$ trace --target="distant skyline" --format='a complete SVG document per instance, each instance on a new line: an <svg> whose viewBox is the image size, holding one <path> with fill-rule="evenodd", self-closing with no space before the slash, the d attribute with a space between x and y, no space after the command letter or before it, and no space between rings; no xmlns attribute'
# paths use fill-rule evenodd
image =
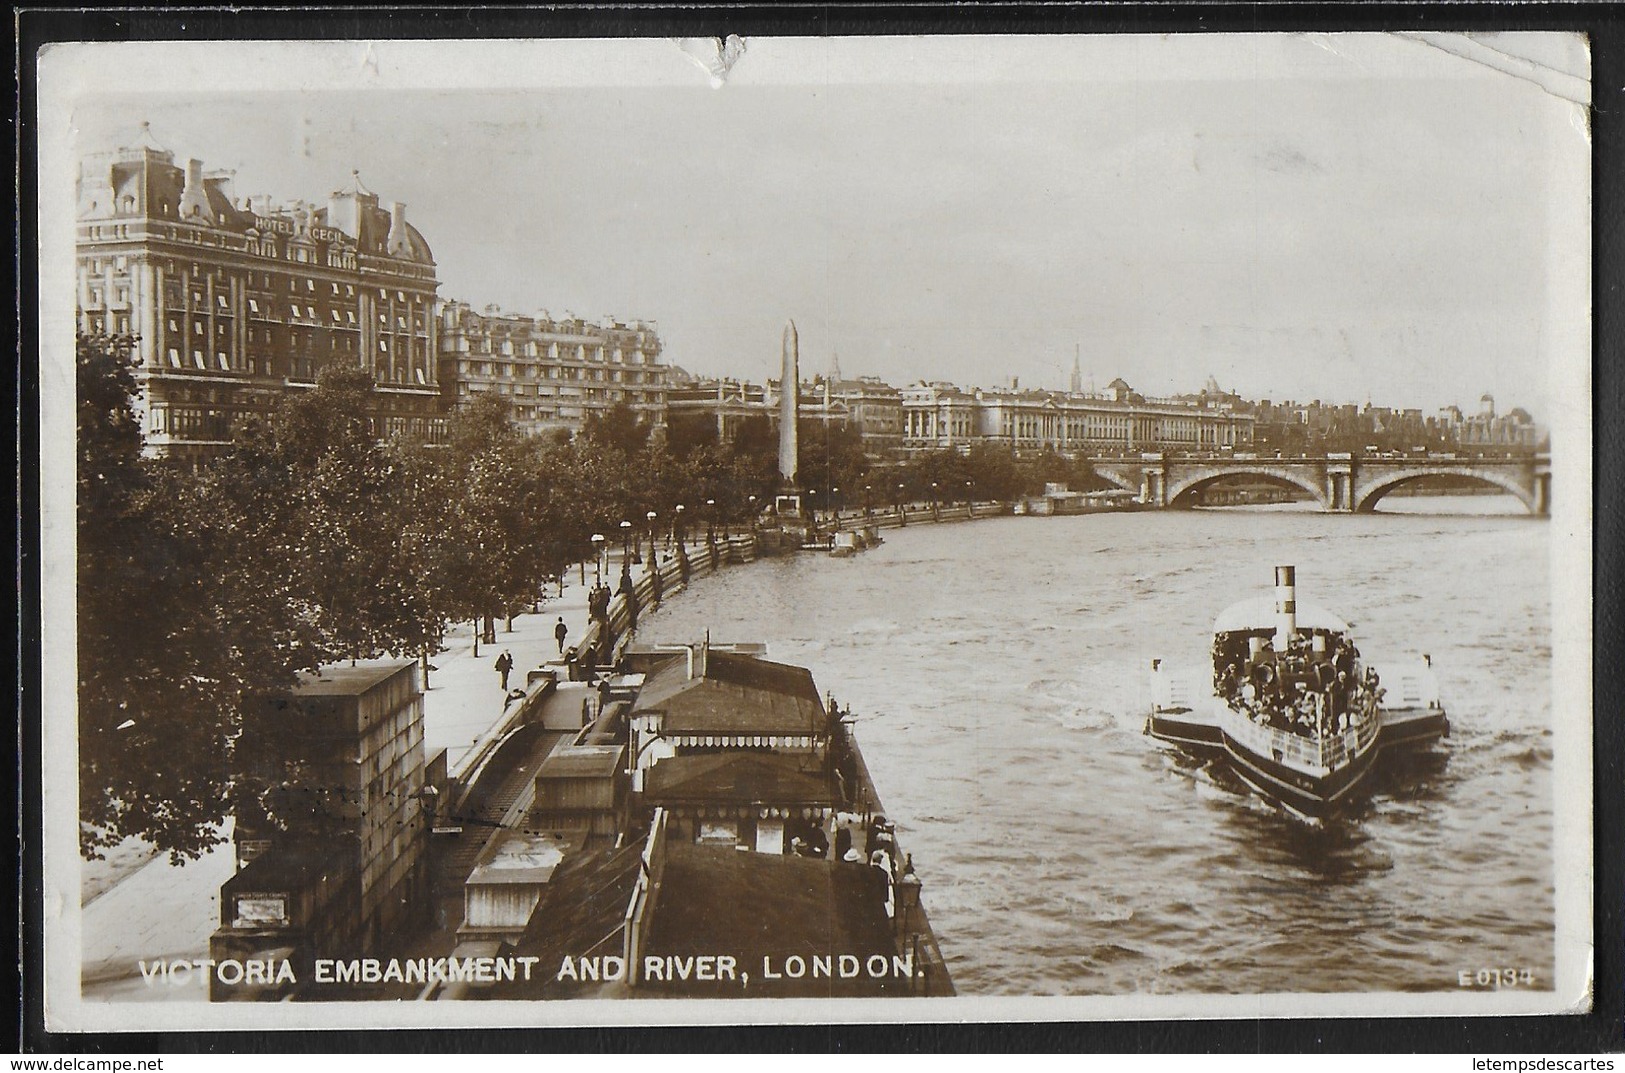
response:
<svg viewBox="0 0 1625 1073"><path fill-rule="evenodd" d="M161 78L141 79L139 52L101 82L88 75L73 112L73 155L129 144L143 120L164 148L236 172L236 194L321 202L356 171L384 202L400 200L435 252L443 296L508 310L657 321L670 362L701 375L775 377L783 321L798 323L804 376L827 371L836 353L847 377L1066 388L1077 351L1087 388L1120 376L1148 396L1199 390L1209 377L1249 398L1473 410L1484 392L1551 422L1550 364L1575 333L1552 277L1564 258L1589 255L1589 235L1564 233L1557 199L1588 189L1589 150L1573 104L1522 79L1392 34L1219 37L754 40L720 89L685 55L663 42L507 43L530 63L461 59L424 71L404 44L368 46L372 75L307 46L196 44L197 64L171 62Z"/></svg>

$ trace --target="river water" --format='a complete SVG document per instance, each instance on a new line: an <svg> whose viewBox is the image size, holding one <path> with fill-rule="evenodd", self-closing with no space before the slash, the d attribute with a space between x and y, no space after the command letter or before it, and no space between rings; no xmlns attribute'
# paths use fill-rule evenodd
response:
<svg viewBox="0 0 1625 1073"><path fill-rule="evenodd" d="M853 709L867 763L924 881L924 899L961 995L1455 990L1458 970L1500 965L1529 969L1547 987L1553 971L1549 527L1508 497L1390 497L1378 515L1327 515L1295 506L988 520L887 530L885 545L844 561L809 555L768 559L700 579L641 624L642 641L767 640L770 658L810 667L819 686ZM1215 768L1182 757L1142 735L1150 658L1202 667L1214 616L1233 601L1270 592L1274 564L1296 564L1300 600L1322 604L1351 622L1367 659L1431 652L1452 723L1452 736L1428 756L1384 777L1356 814L1318 831L1280 814Z"/></svg>

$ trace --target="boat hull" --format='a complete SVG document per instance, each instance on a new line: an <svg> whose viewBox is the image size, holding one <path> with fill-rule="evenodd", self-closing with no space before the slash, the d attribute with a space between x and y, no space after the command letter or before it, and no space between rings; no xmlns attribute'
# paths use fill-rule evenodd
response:
<svg viewBox="0 0 1625 1073"><path fill-rule="evenodd" d="M1217 725L1210 720L1191 712L1175 712L1155 711L1147 720L1145 733L1159 740L1172 744L1192 753L1206 756L1223 754L1225 750L1222 736Z"/></svg>
<svg viewBox="0 0 1625 1073"><path fill-rule="evenodd" d="M1306 773L1270 757L1262 756L1220 728L1224 751L1236 773L1262 795L1309 819L1320 820L1327 818L1356 796L1358 789L1372 770L1381 748L1375 742L1363 752L1351 757L1348 763L1323 775Z"/></svg>

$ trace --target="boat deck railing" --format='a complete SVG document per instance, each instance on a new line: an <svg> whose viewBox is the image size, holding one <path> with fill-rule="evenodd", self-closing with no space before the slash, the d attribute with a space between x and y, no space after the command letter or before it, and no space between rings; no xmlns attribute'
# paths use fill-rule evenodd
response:
<svg viewBox="0 0 1625 1073"><path fill-rule="evenodd" d="M1270 757L1298 768L1326 771L1342 767L1367 750L1375 741L1381 723L1374 709L1354 716L1353 725L1346 730L1323 734L1294 732L1258 723L1246 713L1227 707L1222 716L1225 732L1240 744L1260 755Z"/></svg>

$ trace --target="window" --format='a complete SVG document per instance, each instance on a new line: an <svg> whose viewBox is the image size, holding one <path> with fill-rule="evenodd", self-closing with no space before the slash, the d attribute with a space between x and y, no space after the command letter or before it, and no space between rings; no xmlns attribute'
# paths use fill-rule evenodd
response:
<svg viewBox="0 0 1625 1073"><path fill-rule="evenodd" d="M168 320L168 330L171 332L179 332L178 323L175 319L172 318Z"/></svg>
<svg viewBox="0 0 1625 1073"><path fill-rule="evenodd" d="M193 321L194 335L203 335L203 325L201 321Z"/></svg>
<svg viewBox="0 0 1625 1073"><path fill-rule="evenodd" d="M227 298L225 294L216 294L218 307L224 309L228 308Z"/></svg>
<svg viewBox="0 0 1625 1073"><path fill-rule="evenodd" d="M335 296L339 294L339 286L335 281L332 285L332 292Z"/></svg>
<svg viewBox="0 0 1625 1073"><path fill-rule="evenodd" d="M207 369L203 354L201 350L194 350L192 355L195 366L201 370Z"/></svg>
<svg viewBox="0 0 1625 1073"><path fill-rule="evenodd" d="M229 371L230 368L227 356L224 352L217 352L217 364L222 371Z"/></svg>
<svg viewBox="0 0 1625 1073"><path fill-rule="evenodd" d="M172 367L179 368L181 364L177 348L169 348L167 352L168 361Z"/></svg>
<svg viewBox="0 0 1625 1073"><path fill-rule="evenodd" d="M314 283L313 279L308 278L305 280L307 291L315 291Z"/></svg>
<svg viewBox="0 0 1625 1073"><path fill-rule="evenodd" d="M260 310L256 299L249 297L248 302L251 313L259 314Z"/></svg>

